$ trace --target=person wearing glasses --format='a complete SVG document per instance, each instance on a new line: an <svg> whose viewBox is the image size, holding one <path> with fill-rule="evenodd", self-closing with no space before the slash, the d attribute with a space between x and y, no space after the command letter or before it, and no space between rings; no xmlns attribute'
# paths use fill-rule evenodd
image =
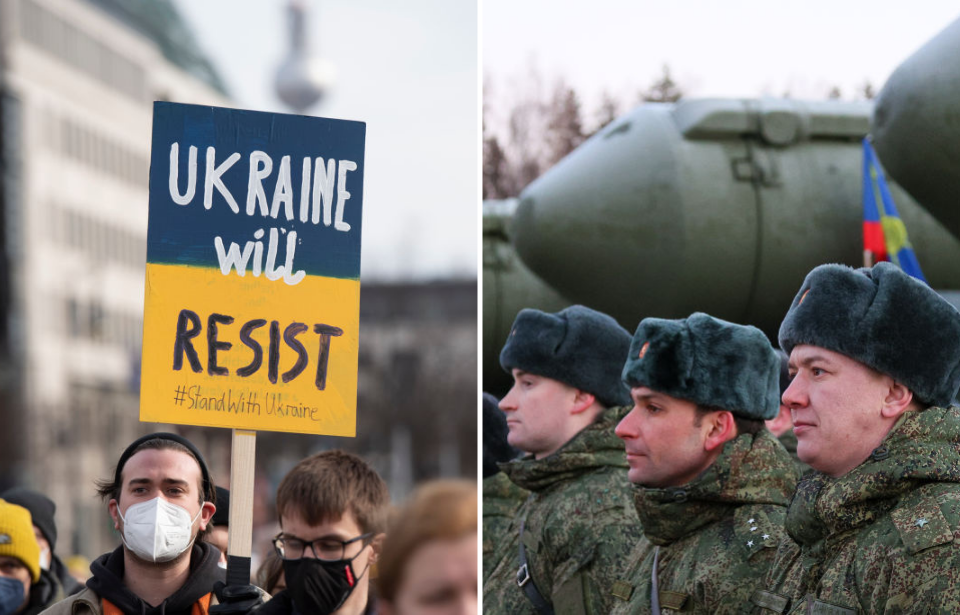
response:
<svg viewBox="0 0 960 615"><path fill-rule="evenodd" d="M355 455L337 450L316 454L301 461L285 476L278 489L276 503L281 531L274 539L273 546L281 559L287 588L277 594L256 611L259 615L291 614L312 615L371 615L376 613L376 600L370 589L370 567L378 560L384 538L389 504L389 495L385 482L368 464Z"/></svg>

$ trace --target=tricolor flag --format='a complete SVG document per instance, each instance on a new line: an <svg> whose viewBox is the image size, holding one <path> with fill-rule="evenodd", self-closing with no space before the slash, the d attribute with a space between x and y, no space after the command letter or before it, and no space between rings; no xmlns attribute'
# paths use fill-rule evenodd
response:
<svg viewBox="0 0 960 615"><path fill-rule="evenodd" d="M864 251L870 253L873 263L885 260L892 262L910 275L926 283L925 279L908 238L907 231L897 211L879 162L868 138L863 138L863 202L864 214L863 231Z"/></svg>

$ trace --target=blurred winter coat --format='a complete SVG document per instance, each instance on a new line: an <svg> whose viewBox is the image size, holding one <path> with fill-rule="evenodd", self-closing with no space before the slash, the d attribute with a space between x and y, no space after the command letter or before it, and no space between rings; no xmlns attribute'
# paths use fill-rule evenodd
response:
<svg viewBox="0 0 960 615"><path fill-rule="evenodd" d="M532 493L520 508L505 535L502 556L483 586L483 613L510 615L536 612L517 583L519 532L521 522L525 522L524 541L530 577L544 598L551 603L557 614L609 613L612 598L610 591L618 570L641 535L640 524L633 506L624 446L614 433L615 425L630 411L629 406L606 409L594 423L584 429L555 453L539 460L530 455L501 465L506 476L516 485Z"/></svg>
<svg viewBox="0 0 960 615"><path fill-rule="evenodd" d="M832 478L816 471L801 481L787 515L786 528L791 539L781 544L766 589L754 596L755 613L803 613L807 612L856 613L960 613L960 544L954 540L960 530L960 408L933 408L905 413L880 445L867 460L840 478Z"/></svg>
<svg viewBox="0 0 960 615"><path fill-rule="evenodd" d="M769 431L764 429L755 435L743 434L725 444L723 451L716 461L695 480L683 486L659 489L637 486L635 493L636 508L644 528L644 536L634 550L614 592L618 600L612 613L651 613L652 574L656 564L659 606L672 612L709 613L746 613L751 609L747 603L754 590L761 588L781 539L785 537L784 524L786 508L798 477L790 456Z"/></svg>

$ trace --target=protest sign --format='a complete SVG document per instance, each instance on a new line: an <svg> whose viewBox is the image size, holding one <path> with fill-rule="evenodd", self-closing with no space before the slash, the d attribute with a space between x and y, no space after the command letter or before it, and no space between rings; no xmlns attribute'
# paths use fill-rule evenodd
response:
<svg viewBox="0 0 960 615"><path fill-rule="evenodd" d="M153 422L348 436L355 436L365 124L359 122L159 102L154 107L149 207L140 419Z"/></svg>

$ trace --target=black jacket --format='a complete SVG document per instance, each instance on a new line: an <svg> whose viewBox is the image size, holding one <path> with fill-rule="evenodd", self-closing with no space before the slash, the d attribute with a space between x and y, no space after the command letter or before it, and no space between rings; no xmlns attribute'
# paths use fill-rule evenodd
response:
<svg viewBox="0 0 960 615"><path fill-rule="evenodd" d="M30 598L25 610L19 615L34 615L40 613L53 604L65 598L63 590L55 576L50 571L42 570L38 581L31 584L30 594Z"/></svg>
<svg viewBox="0 0 960 615"><path fill-rule="evenodd" d="M287 590L282 590L276 594L268 601L261 606L258 610L254 611L255 615L301 615L294 607L292 600ZM362 615L377 615L378 611L376 605L377 601L372 585L368 591L368 601ZM312 615L330 615L328 614L309 614Z"/></svg>
<svg viewBox="0 0 960 615"><path fill-rule="evenodd" d="M65 595L72 595L78 593L83 589L84 585L71 576L67 568L57 555L53 555L50 564L50 571L56 578L63 589Z"/></svg>
<svg viewBox="0 0 960 615"><path fill-rule="evenodd" d="M107 600L127 615L190 615L193 604L206 594L212 592L216 582L224 580L225 571L218 566L219 550L205 542L197 542L192 546L190 573L188 578L182 587L157 606L151 606L129 590L123 583L124 566L123 547L119 547L114 551L100 557L91 564L92 576L85 585L103 599Z"/></svg>

